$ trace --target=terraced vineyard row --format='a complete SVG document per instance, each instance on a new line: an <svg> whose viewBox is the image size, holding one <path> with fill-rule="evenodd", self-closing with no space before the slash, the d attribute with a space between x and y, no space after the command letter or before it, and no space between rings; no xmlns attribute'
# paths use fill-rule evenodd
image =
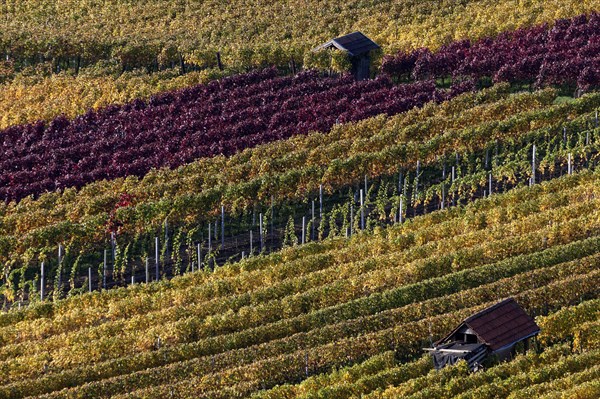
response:
<svg viewBox="0 0 600 399"><path fill-rule="evenodd" d="M141 179L95 183L78 193L48 194L35 201L23 200L18 205L5 207L2 228L6 233L3 257L16 266L10 280L13 299L20 284L33 292L39 287L35 276L24 278L31 262L50 257L61 241L76 255L70 261L75 273L103 261L96 255L76 257L102 245L106 230L116 225L121 235L117 240L122 259L114 272L124 274L134 261L153 255L153 237L167 217L176 242L170 251L181 255L183 246L198 240L207 227L184 226L200 214L213 215L221 203L232 204L227 217L239 222L238 229L254 229L247 221L255 201L269 196L278 201L303 197L319 189L313 182L324 182L326 190L341 189L341 194L362 176L393 176L398 169L407 171L401 197L393 182L388 186L381 184L378 194L370 193L370 221L395 219L393 208L398 209L398 201L403 198L403 210L436 201L455 201L470 197L481 187L487 187L490 171L496 188L530 178L530 142L538 143L538 173L551 175L562 168L570 154L584 166L594 166L597 151L594 110L600 104L595 93L566 104L551 105L557 95L551 90L531 94L509 95L504 85L479 94L467 94L443 106L435 106L386 119L381 117L356 124L341 125L328 134L309 135L260 147L229 158L212 158L172 171L164 170ZM345 228L337 223L353 224L356 232L359 228L359 204L355 204L357 217L350 223L350 203L344 198L335 209L327 230L329 235L344 234ZM448 169L444 179L438 178L453 161L443 154L464 153L453 177ZM126 206L115 208L112 197L125 191L134 200ZM196 250L188 251L186 261L198 263ZM474 100L480 103L462 112L460 106ZM420 161L422 174L417 178L411 170ZM447 129L445 134L429 138L428 133L441 129ZM484 162L483 152L493 151L497 153ZM242 175L251 180L235 184ZM385 144L398 139L398 144L391 147ZM567 129L569 136L565 139L561 128ZM184 269L181 256L177 268ZM506 112L516 113L505 119ZM321 217L320 225L328 221ZM51 203L52 211L45 209Z"/></svg>
<svg viewBox="0 0 600 399"><path fill-rule="evenodd" d="M350 362L357 362L391 348L404 360L416 355L429 335L438 336L468 314L502 297L513 296L530 311L552 310L598 294L597 250L598 246L597 174L584 173L497 195L460 208L419 217L377 233L360 234L349 240L329 240L220 268L214 273L196 273L158 284L113 290L50 304L38 304L30 310L3 315L1 368L4 372L0 397L42 396L47 397L163 397L172 393L181 397L229 397L296 380ZM215 298L212 287L221 287ZM86 326L94 319L96 326ZM318 261L329 258L330 264Z"/></svg>

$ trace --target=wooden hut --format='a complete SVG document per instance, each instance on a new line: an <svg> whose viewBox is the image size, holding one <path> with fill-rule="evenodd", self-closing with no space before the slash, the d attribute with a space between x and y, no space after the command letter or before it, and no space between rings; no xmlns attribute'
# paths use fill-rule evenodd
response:
<svg viewBox="0 0 600 399"><path fill-rule="evenodd" d="M535 322L517 303L513 298L508 298L469 317L442 339L434 343L433 348L425 348L432 355L435 368L439 369L455 363L460 359L464 359L472 370L477 370L488 355L495 355L501 360L512 357L516 343L523 342L526 350L528 346L528 339L538 334L540 329Z"/></svg>
<svg viewBox="0 0 600 399"><path fill-rule="evenodd" d="M352 67L352 73L358 81L370 78L371 52L373 50L381 49L379 45L378 45L362 33L358 31L341 37L335 38L319 46L314 50L316 51L324 49L335 49L343 51L349 54Z"/></svg>

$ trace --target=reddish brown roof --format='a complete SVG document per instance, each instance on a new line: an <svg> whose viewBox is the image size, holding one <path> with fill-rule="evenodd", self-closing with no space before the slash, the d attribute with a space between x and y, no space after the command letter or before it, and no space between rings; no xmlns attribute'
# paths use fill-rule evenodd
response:
<svg viewBox="0 0 600 399"><path fill-rule="evenodd" d="M437 342L442 342L449 338L463 325L467 325L479 338L481 342L486 343L493 352L497 350L520 341L535 334L539 333L540 329L535 322L517 303L513 298L508 298L469 317L455 330L445 338Z"/></svg>

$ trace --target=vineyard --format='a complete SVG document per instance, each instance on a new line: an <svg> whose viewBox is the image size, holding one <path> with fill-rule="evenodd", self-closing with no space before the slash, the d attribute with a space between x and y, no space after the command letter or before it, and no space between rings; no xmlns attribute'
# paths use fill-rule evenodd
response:
<svg viewBox="0 0 600 399"><path fill-rule="evenodd" d="M0 3L0 285L0 398L223 398L284 399L297 398L600 398L600 3L593 1L450 1L250 2L26 0ZM505 362L494 352L474 368L463 360L441 367L423 349L437 346L457 325L511 297L541 330L516 345ZM346 54L312 51L320 43L359 29L382 47L370 53L371 79L357 80L349 72Z"/></svg>

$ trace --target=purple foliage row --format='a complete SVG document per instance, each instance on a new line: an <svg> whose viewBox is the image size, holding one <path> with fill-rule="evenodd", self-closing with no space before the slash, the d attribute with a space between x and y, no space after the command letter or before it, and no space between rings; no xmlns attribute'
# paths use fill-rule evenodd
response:
<svg viewBox="0 0 600 399"><path fill-rule="evenodd" d="M382 72L391 76L408 76L415 80L431 79L451 76L455 78L474 78L491 77L494 82L531 82L537 86L570 84L584 91L600 86L600 14L595 13L568 19L557 20L551 28L545 25L503 33L496 37L483 39L473 43L467 40L457 41L443 47L434 53L427 49L419 49L409 53L402 52L385 58L382 64Z"/></svg>
<svg viewBox="0 0 600 399"><path fill-rule="evenodd" d="M18 200L24 197L67 187L80 187L92 181L135 175L142 176L152 168L179 166L199 158L222 154L229 155L260 144L312 131L327 131L336 123L361 120L381 113L396 114L433 100L440 101L473 88L467 84L458 85L449 91L439 91L431 81L396 86L387 78L356 82L351 76L324 77L312 71L282 78L274 68L261 71L235 76L206 84L154 96L146 102L139 100L120 106L115 105L87 113L72 120L60 116L47 124L43 122L11 127L0 132L0 200Z"/></svg>

